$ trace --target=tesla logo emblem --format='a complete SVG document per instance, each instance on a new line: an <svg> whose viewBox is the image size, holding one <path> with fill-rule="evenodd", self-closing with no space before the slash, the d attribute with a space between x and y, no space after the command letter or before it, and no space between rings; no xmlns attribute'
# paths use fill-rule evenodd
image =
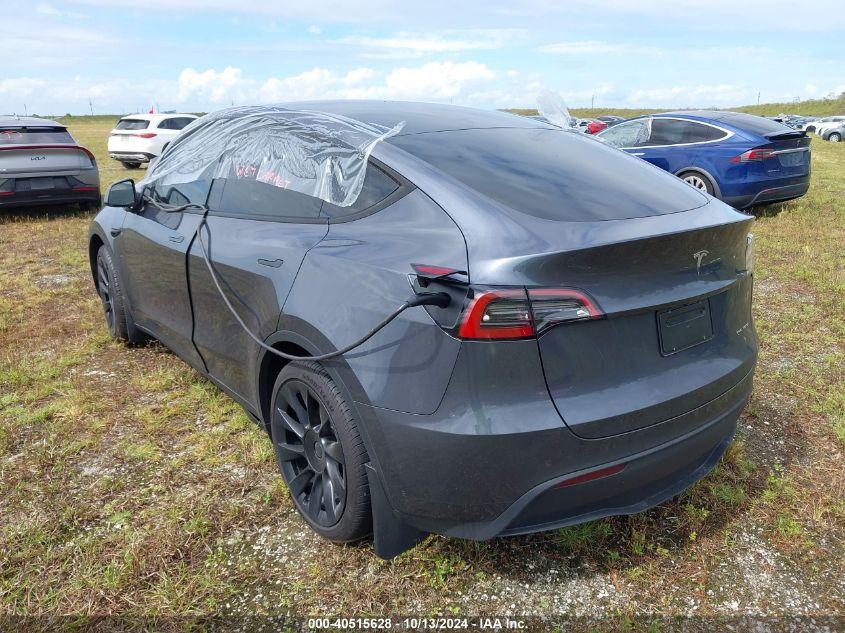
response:
<svg viewBox="0 0 845 633"><path fill-rule="evenodd" d="M37 156L32 156L30 160L35 161L46 160L46 156L44 155L39 155Z"/></svg>
<svg viewBox="0 0 845 633"><path fill-rule="evenodd" d="M693 254L692 256L696 261L696 271L698 275L700 275L700 271L703 259L710 253L706 250L702 250Z"/></svg>

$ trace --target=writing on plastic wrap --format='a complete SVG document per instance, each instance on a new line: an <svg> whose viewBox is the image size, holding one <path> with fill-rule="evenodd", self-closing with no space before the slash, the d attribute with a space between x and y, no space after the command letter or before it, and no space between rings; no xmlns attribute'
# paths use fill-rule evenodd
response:
<svg viewBox="0 0 845 633"><path fill-rule="evenodd" d="M224 109L199 118L185 128L177 139L171 142L154 166L144 184L165 186L218 178L249 179L313 196L337 206L348 206L354 203L361 191L370 154L377 143L399 133L405 124L401 121L391 128L362 122L342 115L276 106L245 106Z"/></svg>

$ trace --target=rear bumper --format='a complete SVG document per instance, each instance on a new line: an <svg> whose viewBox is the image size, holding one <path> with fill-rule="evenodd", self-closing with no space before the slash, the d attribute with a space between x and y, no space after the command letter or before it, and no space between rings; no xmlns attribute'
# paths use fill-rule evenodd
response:
<svg viewBox="0 0 845 633"><path fill-rule="evenodd" d="M118 152L110 152L109 153L110 158L122 162L134 162L145 163L155 158L155 155L149 153L124 151Z"/></svg>
<svg viewBox="0 0 845 633"><path fill-rule="evenodd" d="M9 196L0 196L0 208L25 207L35 207L47 205L69 205L79 203L95 203L99 205L101 200L99 190L91 192L74 192L72 191L43 193L45 192L24 192Z"/></svg>
<svg viewBox="0 0 845 633"><path fill-rule="evenodd" d="M677 494L708 473L730 443L739 416L752 390L753 371L717 398L693 410L647 427L600 439L579 438L562 423L545 390L530 388L537 378L521 364L524 371L507 376L503 380L529 396L506 410L476 401L475 385L455 393L447 392L438 414L431 416L413 415L358 405L360 415L369 432L371 455L380 473L385 494L399 522L419 530L478 540L546 530L610 515L639 512ZM564 480L624 463L622 472L585 483L556 488ZM489 399L509 398L506 387L495 383L495 372L478 377ZM473 373L483 372L483 364L473 366ZM520 355L517 343L511 355Z"/></svg>
<svg viewBox="0 0 845 633"><path fill-rule="evenodd" d="M783 201L797 198L805 195L809 188L809 175L804 182L780 186L768 187L756 193L744 195L723 198L723 201L738 209L742 209L756 205Z"/></svg>
<svg viewBox="0 0 845 633"><path fill-rule="evenodd" d="M0 179L0 208L71 204L78 203L97 203L101 200L99 188L99 177L96 168L69 174L54 175L48 174L22 175L17 174L12 178ZM53 182L48 186L44 186L44 180Z"/></svg>

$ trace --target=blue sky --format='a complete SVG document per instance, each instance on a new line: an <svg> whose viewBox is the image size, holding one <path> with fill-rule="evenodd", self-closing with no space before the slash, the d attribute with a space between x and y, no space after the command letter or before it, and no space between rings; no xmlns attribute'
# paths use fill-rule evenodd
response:
<svg viewBox="0 0 845 633"><path fill-rule="evenodd" d="M322 98L377 98L436 101L484 107L533 107L539 89L559 90L571 106L626 107L725 107L757 102L758 91L762 102L814 98L845 91L845 10L840 1L724 0L605 0L546 2L540 0L403 2L399 1L278 0L256 5L219 0L149 0L136 4L106 0L33 2L26 9L20 0L0 0L4 26L0 46L0 112L88 113L92 104L95 113L123 113L148 109L154 102L163 110L208 111L229 105Z"/></svg>

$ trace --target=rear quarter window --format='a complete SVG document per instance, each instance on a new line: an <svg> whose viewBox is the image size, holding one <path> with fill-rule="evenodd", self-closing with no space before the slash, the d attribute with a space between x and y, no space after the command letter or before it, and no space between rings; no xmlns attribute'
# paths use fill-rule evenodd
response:
<svg viewBox="0 0 845 633"><path fill-rule="evenodd" d="M399 188L401 184L376 165L368 164L366 173L360 194L354 203L347 207L341 207L324 201L322 205L322 214L327 217L337 219L356 214L374 206L389 196Z"/></svg>

